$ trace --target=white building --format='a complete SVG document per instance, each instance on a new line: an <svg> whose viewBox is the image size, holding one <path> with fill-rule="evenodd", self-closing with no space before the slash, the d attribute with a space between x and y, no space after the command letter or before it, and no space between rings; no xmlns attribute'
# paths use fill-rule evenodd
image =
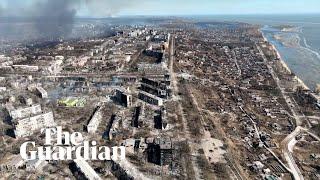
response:
<svg viewBox="0 0 320 180"><path fill-rule="evenodd" d="M0 172L10 172L18 170L19 168L23 166L25 162L20 155L9 155L11 156L6 156L0 160Z"/></svg>
<svg viewBox="0 0 320 180"><path fill-rule="evenodd" d="M0 77L0 82L4 82L6 79L6 77Z"/></svg>
<svg viewBox="0 0 320 180"><path fill-rule="evenodd" d="M64 60L64 56L55 56L55 60L62 60L63 61Z"/></svg>
<svg viewBox="0 0 320 180"><path fill-rule="evenodd" d="M46 70L48 74L57 74L61 72L62 71L62 67L61 65L63 64L63 60L59 59L56 60L52 62L51 62L49 66L45 68L45 72Z"/></svg>
<svg viewBox="0 0 320 180"><path fill-rule="evenodd" d="M28 97L30 98L26 98L25 101L26 105L30 106L34 103L33 102L32 98Z"/></svg>
<svg viewBox="0 0 320 180"><path fill-rule="evenodd" d="M47 112L49 113L45 113L22 119L14 121L14 132L16 137L24 137L32 135L36 130L40 130L42 128L46 128L55 126L55 124L53 114L52 112Z"/></svg>
<svg viewBox="0 0 320 180"><path fill-rule="evenodd" d="M10 57L8 57L4 55L0 55L0 68L9 66L13 65L13 62Z"/></svg>
<svg viewBox="0 0 320 180"><path fill-rule="evenodd" d="M23 65L12 65L12 67L16 70L25 71L34 72L39 71L39 67L37 66Z"/></svg>
<svg viewBox="0 0 320 180"><path fill-rule="evenodd" d="M73 161L77 164L76 165L86 177L87 179L92 180L101 180L100 176L96 173L94 169L83 159L76 159Z"/></svg>
<svg viewBox="0 0 320 180"><path fill-rule="evenodd" d="M40 104L36 104L29 107L24 107L15 109L12 105L13 104L6 104L6 110L7 110L9 114L12 119L19 119L32 115L38 114L42 112L42 109Z"/></svg>
<svg viewBox="0 0 320 180"><path fill-rule="evenodd" d="M6 87L0 87L0 92L4 92L8 89Z"/></svg>
<svg viewBox="0 0 320 180"><path fill-rule="evenodd" d="M48 98L48 94L46 90L45 90L41 87L36 87L37 94L42 98Z"/></svg>
<svg viewBox="0 0 320 180"><path fill-rule="evenodd" d="M95 132L97 129L102 119L102 116L101 107L98 107L98 108L95 112L89 123L87 127L88 132L91 133L95 133Z"/></svg>
<svg viewBox="0 0 320 180"><path fill-rule="evenodd" d="M26 163L26 170L29 171L33 171L41 169L41 168L47 164L47 162L43 160L37 159L33 160L31 160Z"/></svg>

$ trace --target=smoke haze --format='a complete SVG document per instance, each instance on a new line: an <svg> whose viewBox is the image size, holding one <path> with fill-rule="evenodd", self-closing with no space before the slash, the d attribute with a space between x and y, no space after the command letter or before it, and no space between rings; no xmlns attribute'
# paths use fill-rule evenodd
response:
<svg viewBox="0 0 320 180"><path fill-rule="evenodd" d="M76 11L75 6L77 5L74 1L66 0L46 0L45 2L37 3L35 6L36 11L34 11L35 22L35 27L41 35L46 36L50 38L57 39L55 38L63 37L68 35L72 32L74 21L74 19L76 15Z"/></svg>
<svg viewBox="0 0 320 180"><path fill-rule="evenodd" d="M131 7L138 3L140 3L145 0L33 0L32 3L27 1L15 0L5 0L4 7L0 2L0 16L5 17L14 17L25 18L29 20L34 28L40 36L45 37L52 39L56 39L68 36L72 31L74 26L75 18L79 9L83 8L87 9L92 16L101 17L109 17L122 11L123 9Z"/></svg>

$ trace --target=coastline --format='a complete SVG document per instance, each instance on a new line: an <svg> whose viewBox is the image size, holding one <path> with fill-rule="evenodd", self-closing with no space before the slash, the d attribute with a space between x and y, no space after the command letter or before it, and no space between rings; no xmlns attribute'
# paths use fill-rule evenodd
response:
<svg viewBox="0 0 320 180"><path fill-rule="evenodd" d="M264 41L268 42L273 47L271 48L275 51L280 62L283 67L284 68L290 73L292 73L292 71L287 64L283 59L281 56L280 52L278 50L275 46L274 44L273 44L269 41L268 40L265 36L263 32L260 27L259 31L261 32L261 33L263 37ZM306 90L310 90L310 88L304 83L302 79L301 79L296 75L295 74L294 78L299 86L301 86Z"/></svg>

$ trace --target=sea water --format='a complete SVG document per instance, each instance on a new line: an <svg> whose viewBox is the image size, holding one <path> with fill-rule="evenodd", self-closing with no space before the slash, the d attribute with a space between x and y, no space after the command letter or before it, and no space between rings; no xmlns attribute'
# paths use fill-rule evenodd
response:
<svg viewBox="0 0 320 180"><path fill-rule="evenodd" d="M317 84L320 84L320 14L299 14L297 15L221 15L201 17L203 19L209 20L224 21L243 22L253 24L261 25L261 29L264 35L278 50L282 58L296 75L305 82L306 85L311 89L315 88ZM278 26L289 25L293 27L288 31L284 31Z"/></svg>

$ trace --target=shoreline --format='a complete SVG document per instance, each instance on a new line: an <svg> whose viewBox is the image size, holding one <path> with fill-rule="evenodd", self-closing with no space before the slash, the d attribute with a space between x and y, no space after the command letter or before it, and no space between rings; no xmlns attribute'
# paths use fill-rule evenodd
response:
<svg viewBox="0 0 320 180"><path fill-rule="evenodd" d="M259 31L261 32L261 33L263 37L264 41L269 42L272 47L272 48L276 53L277 57L279 60L282 66L290 73L292 73L292 71L289 67L288 65L281 56L280 52L278 50L275 45L268 40L265 36L263 32L260 27ZM300 79L296 74L294 77L295 81L296 80L298 85L301 86L306 90L310 90L310 88L304 83L302 79Z"/></svg>

